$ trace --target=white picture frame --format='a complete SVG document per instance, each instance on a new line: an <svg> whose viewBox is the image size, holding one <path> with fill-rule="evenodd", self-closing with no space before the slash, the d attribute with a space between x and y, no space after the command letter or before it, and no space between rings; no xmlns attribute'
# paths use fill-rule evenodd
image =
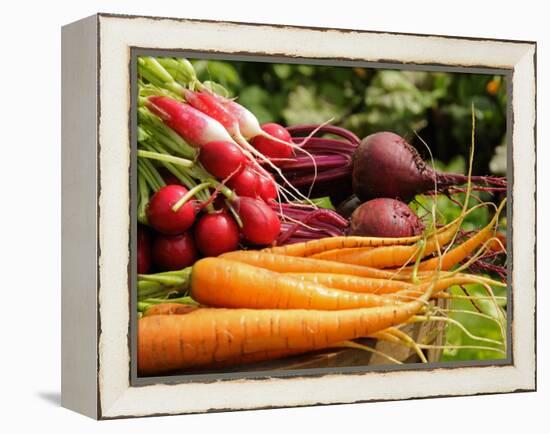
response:
<svg viewBox="0 0 550 434"><path fill-rule="evenodd" d="M63 27L62 36L62 167L62 222L62 405L96 419L279 407L528 391L536 390L535 319L536 163L536 43L527 41L513 41L314 28L98 14ZM509 137L512 205L510 213L513 252L510 280L512 289L511 320L511 358L506 364L395 370L280 377L206 379L191 381L157 381L142 383L132 380L131 251L131 90L132 52L137 49L167 50L234 55L277 56L292 59L334 60L386 66L400 65L412 69L501 70L509 77L510 114Z"/></svg>

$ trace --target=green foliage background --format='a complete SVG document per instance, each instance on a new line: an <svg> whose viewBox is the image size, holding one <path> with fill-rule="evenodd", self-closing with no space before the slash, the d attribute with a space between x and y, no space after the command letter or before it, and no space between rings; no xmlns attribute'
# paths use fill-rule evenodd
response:
<svg viewBox="0 0 550 434"><path fill-rule="evenodd" d="M234 61L194 60L194 65L200 80L209 80L219 83L257 116L261 123L275 122L287 125L324 122L333 118L333 123L352 130L360 137L382 130L393 131L405 137L425 155L425 149L416 136L415 131L426 142L437 159L447 164L458 155L467 156L471 140L471 103L475 105L477 149L473 173L505 172L505 160L490 167L496 148L505 142L506 122L506 82L503 76L480 74L412 71Z"/></svg>
<svg viewBox="0 0 550 434"><path fill-rule="evenodd" d="M331 119L333 124L342 126L363 137L374 132L386 130L405 136L429 162L428 146L435 159L435 166L441 170L465 173L467 158L471 143L471 110L473 102L476 122L475 137L476 143L473 174L506 174L506 80L503 76L480 74L410 71L309 65L207 60L192 60L199 79L219 83L234 97L256 115L261 123L276 122L286 126L310 123L321 123ZM477 306L487 318L477 314L471 303L465 300L456 300L451 303L451 309L459 311L448 315L479 336L492 339L501 339L501 332L497 322L498 312L493 302L489 300L478 301ZM479 360L505 357L502 353L478 349L454 349L458 345L481 345L454 325L448 325L446 336L447 349L443 353L443 360ZM445 197L439 197L437 205L439 222L448 222L459 215L461 209ZM486 207L469 215L464 224L465 231L479 228L488 223L491 214ZM418 196L411 206L420 214L425 214L431 205L431 199ZM486 290L480 286L469 288L470 295L487 295ZM496 288L495 296L506 297L506 289ZM460 288L452 288L453 294L464 295ZM483 200L492 200L488 195L482 195ZM505 300L498 303L505 308Z"/></svg>

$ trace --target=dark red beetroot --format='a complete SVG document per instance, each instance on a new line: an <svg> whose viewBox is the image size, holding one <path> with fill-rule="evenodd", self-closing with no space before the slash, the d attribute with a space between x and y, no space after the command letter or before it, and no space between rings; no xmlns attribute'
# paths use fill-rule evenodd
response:
<svg viewBox="0 0 550 434"><path fill-rule="evenodd" d="M363 140L354 153L353 158L352 180L354 192L360 199L365 200L380 197L396 198L408 202L413 199L415 195L435 190L435 180L437 180L437 189L467 183L467 176L460 174L437 172L425 163L415 148L398 135L390 132L380 132L368 136ZM480 176L472 177L472 182L494 183L496 185L505 186L505 181L499 178Z"/></svg>
<svg viewBox="0 0 550 434"><path fill-rule="evenodd" d="M194 241L189 232L178 235L157 235L153 241L152 250L152 254L153 262L160 271L168 271L181 269L191 265L198 259L198 253Z"/></svg>
<svg viewBox="0 0 550 434"><path fill-rule="evenodd" d="M266 123L261 126L262 130L269 134L271 136L288 143L290 145L285 145L285 144L266 136L256 136L251 140L251 144L260 152L268 158L290 158L292 155L292 147L290 143L292 143L292 138L289 132L283 127L275 123Z"/></svg>
<svg viewBox="0 0 550 434"><path fill-rule="evenodd" d="M269 202L277 198L277 188L276 184L274 180L271 176L263 175L258 175L258 194L264 201Z"/></svg>
<svg viewBox="0 0 550 434"><path fill-rule="evenodd" d="M199 160L209 173L220 180L223 180L232 174L244 168L247 162L247 159L240 148L235 143L227 141L213 141L207 143L201 147L199 155Z"/></svg>
<svg viewBox="0 0 550 434"><path fill-rule="evenodd" d="M147 218L150 225L159 232L170 235L182 233L191 227L195 219L195 208L192 201L188 201L175 212L172 209L173 205L189 191L181 185L167 185L156 192L152 197L147 206Z"/></svg>
<svg viewBox="0 0 550 434"><path fill-rule="evenodd" d="M243 196L255 198L259 195L259 175L248 167L246 167L238 173L233 176L228 180L227 185L230 188L239 196Z"/></svg>
<svg viewBox="0 0 550 434"><path fill-rule="evenodd" d="M243 224L241 231L244 239L249 242L256 245L270 245L277 237L281 228L281 224L276 212L269 207L266 203L261 200L247 197L239 197L234 205Z"/></svg>
<svg viewBox="0 0 550 434"><path fill-rule="evenodd" d="M204 256L217 256L223 253L236 250L239 242L239 231L238 226L232 217L224 211L203 215L198 221L194 230L194 237L198 249Z"/></svg>
<svg viewBox="0 0 550 434"><path fill-rule="evenodd" d="M398 200L386 198L379 198L365 202L356 209L351 216L350 235L381 237L407 237L417 235L423 231L424 227L423 223L413 211L404 203Z"/></svg>
<svg viewBox="0 0 550 434"><path fill-rule="evenodd" d="M149 272L151 265L151 239L149 231L146 227L142 225L138 225L137 232L137 274L145 274Z"/></svg>

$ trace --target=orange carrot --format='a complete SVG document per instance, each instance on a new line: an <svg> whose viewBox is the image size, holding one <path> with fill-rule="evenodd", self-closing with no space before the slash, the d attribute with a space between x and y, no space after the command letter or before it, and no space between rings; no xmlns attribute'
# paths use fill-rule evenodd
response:
<svg viewBox="0 0 550 434"><path fill-rule="evenodd" d="M417 244L409 246L385 246L367 250L359 249L338 249L316 254L310 257L314 258L328 260L350 264L379 268L387 268L396 267L415 262L417 256L421 253L426 257L436 251L437 245L444 246L452 240L456 232L457 227L452 225L427 240L423 249Z"/></svg>
<svg viewBox="0 0 550 434"><path fill-rule="evenodd" d="M354 292L380 294L393 293L402 290L410 289L410 284L403 281L361 277L352 275L324 273L305 273L286 273L284 274L296 279L309 281L329 287Z"/></svg>
<svg viewBox="0 0 550 434"><path fill-rule="evenodd" d="M244 354L255 353L264 351L299 350L304 352L326 348L335 343L365 336L406 321L421 310L429 298L430 290L417 300L392 306L331 311L301 310L263 310L200 308L183 315L156 315L143 317L138 322L138 335L137 362L140 375L154 375L174 370L205 366L215 362L236 358Z"/></svg>
<svg viewBox="0 0 550 434"><path fill-rule="evenodd" d="M397 293L401 291L423 291L410 283L402 281L382 279L365 278L350 275L321 273L284 273L287 275L296 279L309 281L332 288L353 292L379 294L390 294ZM454 285L480 283L479 277L462 274L447 277L443 274L434 284L434 294L447 288ZM423 284L430 284L434 274L422 281Z"/></svg>
<svg viewBox="0 0 550 434"><path fill-rule="evenodd" d="M337 236L330 237L282 246L276 246L262 250L265 252L289 256L305 257L326 251L345 248L356 248L375 247L389 245L401 245L412 244L418 241L420 236L399 238L383 238L355 236Z"/></svg>
<svg viewBox="0 0 550 434"><path fill-rule="evenodd" d="M346 249L368 248L388 246L409 245L414 244L422 239L422 235L417 236L396 238L369 237L355 236L346 236L330 237L298 243L282 246L271 247L263 250L264 252L288 256L307 257L328 251ZM447 233L453 233L459 228L464 216L457 217L457 219L438 229L432 237L436 234ZM466 212L467 213L481 205L479 205Z"/></svg>
<svg viewBox="0 0 550 434"><path fill-rule="evenodd" d="M191 277L191 297L199 303L206 306L230 308L283 309L306 309L331 310L390 305L396 302L392 299L374 294L353 292L330 288L310 281L297 279L290 276L257 267L220 258L204 258L195 263Z"/></svg>
<svg viewBox="0 0 550 434"><path fill-rule="evenodd" d="M147 316L169 314L185 314L190 312L198 308L198 306L188 305L190 304L175 303L167 301L166 303L157 304L147 308L143 314L143 316Z"/></svg>
<svg viewBox="0 0 550 434"><path fill-rule="evenodd" d="M366 277L389 279L395 278L395 272L388 270L381 270L373 268L361 266L340 263L310 258L286 256L262 251L248 250L250 251L235 251L223 254L219 257L234 261L244 263L273 271L298 273L303 272L319 272L335 274L345 274Z"/></svg>
<svg viewBox="0 0 550 434"><path fill-rule="evenodd" d="M506 201L503 201L497 210L497 211L489 223L477 233L461 244L445 253L440 257L435 257L420 263L418 269L426 271L440 268L442 270L449 270L470 255L474 250L492 237L498 220L499 215Z"/></svg>

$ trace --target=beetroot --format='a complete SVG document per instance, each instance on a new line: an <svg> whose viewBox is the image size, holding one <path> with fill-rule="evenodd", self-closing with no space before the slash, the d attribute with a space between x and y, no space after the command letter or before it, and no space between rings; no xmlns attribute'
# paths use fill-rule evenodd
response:
<svg viewBox="0 0 550 434"><path fill-rule="evenodd" d="M437 172L425 163L415 148L399 135L389 132L380 132L368 136L363 140L354 153L353 158L352 180L354 193L362 200L367 200L379 197L395 198L407 202L413 199L415 195L435 190L437 180L437 189L442 189L449 186L463 184L468 181L467 176L461 174ZM477 176L472 176L472 182L492 183L501 186L505 185L505 181L500 178Z"/></svg>
<svg viewBox="0 0 550 434"><path fill-rule="evenodd" d="M247 159L241 149L235 143L228 141L213 141L207 143L201 147L199 155L199 160L209 173L220 180L222 180L244 168L247 162Z"/></svg>
<svg viewBox="0 0 550 434"><path fill-rule="evenodd" d="M261 200L248 197L240 197L235 202L235 208L242 222L243 226L241 230L244 239L254 245L270 245L277 237L281 228L281 223L276 213L271 207Z"/></svg>
<svg viewBox="0 0 550 434"><path fill-rule="evenodd" d="M164 271L178 270L191 265L197 260L198 256L193 237L187 232L179 235L157 235L153 241L152 250L152 254L153 262L159 270Z"/></svg>
<svg viewBox="0 0 550 434"><path fill-rule="evenodd" d="M137 274L144 274L148 273L151 267L151 239L149 231L146 227L142 225L138 225L137 232Z"/></svg>
<svg viewBox="0 0 550 434"><path fill-rule="evenodd" d="M152 197L148 203L146 212L148 221L151 226L159 232L170 235L182 233L186 231L193 223L195 219L195 209L194 205L191 201L187 202L174 213L172 207L189 191L181 185L167 185L158 190Z"/></svg>
<svg viewBox="0 0 550 434"><path fill-rule="evenodd" d="M378 198L365 202L356 209L351 216L350 235L381 237L406 237L418 235L423 231L424 225L417 215L404 203L398 200L386 198Z"/></svg>
<svg viewBox="0 0 550 434"><path fill-rule="evenodd" d="M198 221L194 230L194 235L197 247L202 254L206 256L217 256L223 253L236 250L239 242L239 230L237 225L233 218L225 211L203 215Z"/></svg>

